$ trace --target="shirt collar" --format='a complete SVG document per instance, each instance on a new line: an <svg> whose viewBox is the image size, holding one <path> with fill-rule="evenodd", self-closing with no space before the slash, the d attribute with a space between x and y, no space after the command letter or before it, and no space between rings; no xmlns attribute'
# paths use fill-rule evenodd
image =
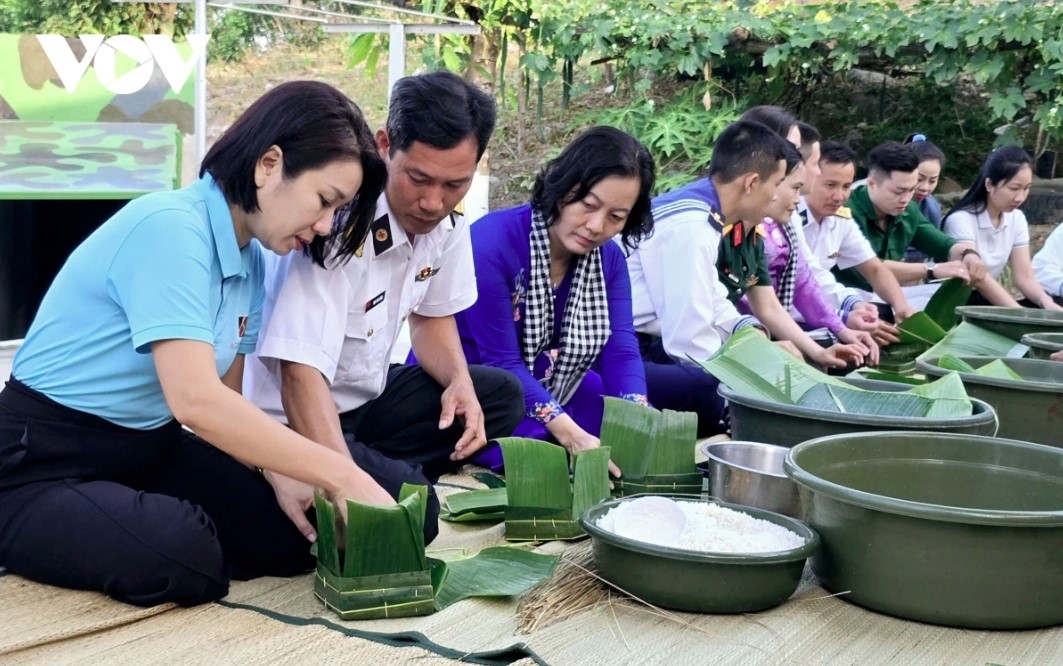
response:
<svg viewBox="0 0 1063 666"><path fill-rule="evenodd" d="M238 244L232 214L224 195L211 174L207 172L192 186L204 201L208 219L215 245L223 278L247 275L249 271L250 252L247 247L241 249Z"/></svg>
<svg viewBox="0 0 1063 666"><path fill-rule="evenodd" d="M866 227L869 229L880 229L877 223L877 215L870 199L866 185L860 185L852 190L848 202L848 207L853 211L854 218L860 218L867 221ZM890 222L895 218L888 216L886 222Z"/></svg>
<svg viewBox="0 0 1063 666"><path fill-rule="evenodd" d="M974 216L975 217L978 228L985 229L994 229L987 210L983 210ZM1007 226L1011 216L1009 213L1001 213L1001 224L999 229L1003 229Z"/></svg>
<svg viewBox="0 0 1063 666"><path fill-rule="evenodd" d="M371 226L368 242L372 242L375 256L380 256L394 248L403 245L411 245L407 234L390 209L385 192L381 192L378 199L375 212L375 220Z"/></svg>

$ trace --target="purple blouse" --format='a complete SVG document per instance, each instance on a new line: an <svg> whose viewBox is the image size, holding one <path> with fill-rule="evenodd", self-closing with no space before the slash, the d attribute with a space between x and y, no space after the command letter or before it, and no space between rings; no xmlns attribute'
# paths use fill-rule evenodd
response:
<svg viewBox="0 0 1063 666"><path fill-rule="evenodd" d="M820 284L815 278L802 252L798 251L794 290L793 305L803 318L806 324L814 328L826 328L836 335L845 325L827 299ZM785 232L778 223L770 220L763 223L764 237L764 250L773 284L777 289L791 250ZM739 304L739 309L746 313L751 312L748 303L744 297Z"/></svg>
<svg viewBox="0 0 1063 666"><path fill-rule="evenodd" d="M476 303L456 318L467 362L501 368L514 374L523 384L528 415L546 424L565 411L539 381L551 371L560 341L560 330L573 276L571 269L554 293L554 322L551 342L536 361L533 374L522 360L521 341L531 259L529 236L531 225L531 207L524 205L490 213L476 221L471 228L478 296ZM645 403L646 385L644 370L633 325L630 283L622 247L613 242L607 242L601 248L612 333L592 367L601 375L606 394Z"/></svg>

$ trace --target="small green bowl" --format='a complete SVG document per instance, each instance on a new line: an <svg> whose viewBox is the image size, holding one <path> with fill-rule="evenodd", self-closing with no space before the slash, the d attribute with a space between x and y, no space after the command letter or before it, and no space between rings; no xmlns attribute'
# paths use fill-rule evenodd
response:
<svg viewBox="0 0 1063 666"><path fill-rule="evenodd" d="M1063 312L1050 311L1041 309L991 306L961 306L956 308L956 314L966 321L1019 342L1025 334L1047 332L1063 333Z"/></svg>
<svg viewBox="0 0 1063 666"><path fill-rule="evenodd" d="M1051 354L1063 350L1063 333L1031 333L1022 336L1021 342L1029 347L1028 357L1034 359L1048 359Z"/></svg>
<svg viewBox="0 0 1063 666"><path fill-rule="evenodd" d="M823 547L811 560L812 569L827 591L842 593L841 598L869 609L922 622L976 629L1028 629L1063 624L1063 467L1063 450L1041 445L991 437L907 432L882 432L830 436L807 441L791 449L784 464L787 474L800 485L806 521L823 539Z"/></svg>
<svg viewBox="0 0 1063 666"><path fill-rule="evenodd" d="M806 560L819 546L819 535L799 521L770 511L738 505L685 497L675 497L676 501L696 501L714 504L783 526L802 537L806 542L798 548L770 553L745 554L697 552L654 545L621 537L597 526L596 521L610 509L635 497L605 501L586 510L579 521L591 538L596 567L603 578L629 594L651 604L676 610L706 613L745 613L761 611L781 604L793 594L799 584Z"/></svg>

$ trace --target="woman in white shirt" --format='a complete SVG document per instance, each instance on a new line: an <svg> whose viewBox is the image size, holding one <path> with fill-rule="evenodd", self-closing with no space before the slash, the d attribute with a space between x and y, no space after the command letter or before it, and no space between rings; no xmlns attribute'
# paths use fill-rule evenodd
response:
<svg viewBox="0 0 1063 666"><path fill-rule="evenodd" d="M1035 277L1029 251L1029 233L1026 218L1019 208L1028 196L1033 178L1032 159L1021 146L1011 145L998 148L988 156L971 188L951 209L944 221L944 231L957 240L975 243L990 275L997 279L1010 263L1012 284L1025 296L1024 305L1063 311L1044 290ZM1020 305L1004 287L996 282L979 292L988 304L1015 307Z"/></svg>

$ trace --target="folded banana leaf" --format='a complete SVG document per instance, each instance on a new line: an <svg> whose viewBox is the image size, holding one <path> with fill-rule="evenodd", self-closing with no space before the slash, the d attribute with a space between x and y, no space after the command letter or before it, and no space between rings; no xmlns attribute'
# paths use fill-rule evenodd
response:
<svg viewBox="0 0 1063 666"><path fill-rule="evenodd" d="M572 456L572 475L569 474L568 454L562 447L550 443L526 438L504 438L500 440L506 472L507 505L505 509L506 539L512 541L570 540L582 537L585 533L578 522L579 515L587 508L609 497L608 465L611 453L607 446L578 452Z"/></svg>
<svg viewBox="0 0 1063 666"><path fill-rule="evenodd" d="M636 494L653 494L700 493L702 489L702 475L696 466L694 455L697 438L697 414L667 410L661 411L629 401L606 396L601 437L602 445L610 448L613 462L620 468L622 476L613 482L613 496L620 497Z"/></svg>
<svg viewBox="0 0 1063 666"><path fill-rule="evenodd" d="M504 519L504 512L507 501L507 490L503 487L473 490L451 494L441 498L441 506L440 519L450 522L476 522L499 521Z"/></svg>
<svg viewBox="0 0 1063 666"><path fill-rule="evenodd" d="M1025 378L1013 370L1000 359L997 359L974 370L974 374L986 377L1019 381L1023 381Z"/></svg>
<svg viewBox="0 0 1063 666"><path fill-rule="evenodd" d="M715 354L706 361L691 360L739 394L785 404L794 404L808 390L814 386L825 383L848 387L843 381L819 371L781 349L752 327L743 327L733 334Z"/></svg>
<svg viewBox="0 0 1063 666"><path fill-rule="evenodd" d="M956 416L970 416L973 412L974 408L960 377L951 373L944 377L910 389L906 393L931 399L932 405L924 416L934 418Z"/></svg>
<svg viewBox="0 0 1063 666"><path fill-rule="evenodd" d="M982 328L969 322L962 322L947 333L945 337L920 356L921 359L939 358L948 355L959 357L988 356L1015 358L1020 358L1029 350L1028 346L996 333Z"/></svg>
<svg viewBox="0 0 1063 666"><path fill-rule="evenodd" d="M956 313L956 308L967 303L974 288L959 278L951 278L943 283L932 296L923 311L941 328L946 331L952 329L960 319Z"/></svg>
<svg viewBox="0 0 1063 666"><path fill-rule="evenodd" d="M474 596L511 596L522 592L551 576L556 566L557 557L507 548L489 548L472 557L446 561L427 558L425 551L423 533L427 488L404 485L397 505L389 507L371 506L349 501L343 567L338 547L339 526L333 504L319 494L315 498L319 537L315 547L318 563L314 586L316 596L331 610L345 620L392 618L430 614L462 599Z"/></svg>
<svg viewBox="0 0 1063 666"><path fill-rule="evenodd" d="M900 344L920 344L928 348L945 338L946 330L933 320L924 310L916 313L897 326L900 332Z"/></svg>
<svg viewBox="0 0 1063 666"><path fill-rule="evenodd" d="M938 366L943 369L961 372L971 373L975 372L975 368L961 359L950 354L942 355L938 360Z"/></svg>

